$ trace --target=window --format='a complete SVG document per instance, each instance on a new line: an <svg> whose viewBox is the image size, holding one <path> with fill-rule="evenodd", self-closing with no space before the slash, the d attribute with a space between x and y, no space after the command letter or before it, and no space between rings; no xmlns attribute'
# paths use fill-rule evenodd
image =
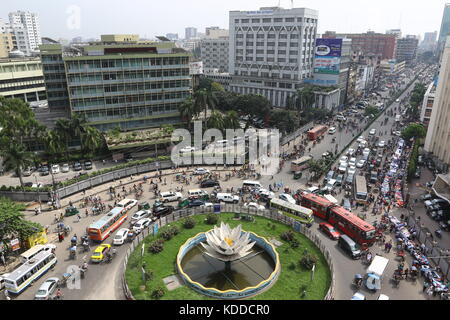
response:
<svg viewBox="0 0 450 320"><path fill-rule="evenodd" d="M285 42L279 42L279 47L286 47L287 45L287 43Z"/></svg>
<svg viewBox="0 0 450 320"><path fill-rule="evenodd" d="M274 22L283 22L283 18L274 18Z"/></svg>
<svg viewBox="0 0 450 320"><path fill-rule="evenodd" d="M265 37L265 35L263 34L257 34L257 38L260 39L264 39Z"/></svg>
<svg viewBox="0 0 450 320"><path fill-rule="evenodd" d="M286 18L285 21L288 22L295 22L295 18Z"/></svg>
<svg viewBox="0 0 450 320"><path fill-rule="evenodd" d="M275 50L267 50L267 54L275 54Z"/></svg>
<svg viewBox="0 0 450 320"><path fill-rule="evenodd" d="M242 18L241 23L249 23L249 19L243 19Z"/></svg>
<svg viewBox="0 0 450 320"><path fill-rule="evenodd" d="M275 46L275 42L269 42L268 41L267 46Z"/></svg>
<svg viewBox="0 0 450 320"><path fill-rule="evenodd" d="M281 39L287 39L287 34L280 34L279 37Z"/></svg>
<svg viewBox="0 0 450 320"><path fill-rule="evenodd" d="M272 19L270 18L263 18L263 23L271 23L272 21Z"/></svg>
<svg viewBox="0 0 450 320"><path fill-rule="evenodd" d="M274 34L268 34L268 39L275 39L276 37L276 35Z"/></svg>
<svg viewBox="0 0 450 320"><path fill-rule="evenodd" d="M252 19L252 23L260 23L260 19Z"/></svg>
<svg viewBox="0 0 450 320"><path fill-rule="evenodd" d="M253 39L254 38L254 34L247 34L247 39Z"/></svg>
<svg viewBox="0 0 450 320"><path fill-rule="evenodd" d="M278 50L278 54L281 55L285 55L286 54L286 50Z"/></svg>

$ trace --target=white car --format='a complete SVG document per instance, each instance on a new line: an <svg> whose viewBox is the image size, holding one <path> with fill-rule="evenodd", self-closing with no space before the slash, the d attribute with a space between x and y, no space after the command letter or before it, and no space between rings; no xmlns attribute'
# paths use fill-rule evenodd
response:
<svg viewBox="0 0 450 320"><path fill-rule="evenodd" d="M337 130L336 129L335 127L331 127L328 132L330 134L335 134Z"/></svg>
<svg viewBox="0 0 450 320"><path fill-rule="evenodd" d="M183 198L183 195L179 192L161 192L161 198L162 202L170 202L177 201Z"/></svg>
<svg viewBox="0 0 450 320"><path fill-rule="evenodd" d="M296 204L296 200L290 195L288 194L280 194L279 197L282 201L283 200L292 204Z"/></svg>
<svg viewBox="0 0 450 320"><path fill-rule="evenodd" d="M358 163L356 165L357 168L363 168L366 163L366 161L362 159L363 160L358 161Z"/></svg>
<svg viewBox="0 0 450 320"><path fill-rule="evenodd" d="M371 129L373 130L370 130L369 134L373 136L374 135L376 134L377 130L375 129Z"/></svg>
<svg viewBox="0 0 450 320"><path fill-rule="evenodd" d="M113 244L116 245L123 245L125 242L128 236L128 234L130 230L126 228L121 228L116 234L113 240Z"/></svg>
<svg viewBox="0 0 450 320"><path fill-rule="evenodd" d="M347 169L349 170L347 171L349 176L357 174L356 173L356 168L355 166L351 166Z"/></svg>
<svg viewBox="0 0 450 320"><path fill-rule="evenodd" d="M401 132L399 131L395 131L392 133L396 136L401 136Z"/></svg>
<svg viewBox="0 0 450 320"><path fill-rule="evenodd" d="M350 167L352 167L356 166L357 159L355 158L351 158L348 164L349 164Z"/></svg>
<svg viewBox="0 0 450 320"><path fill-rule="evenodd" d="M367 148L363 150L363 156L369 156L371 151L369 150L371 149Z"/></svg>
<svg viewBox="0 0 450 320"><path fill-rule="evenodd" d="M384 148L386 144L385 141L380 141L378 145L379 148Z"/></svg>
<svg viewBox="0 0 450 320"><path fill-rule="evenodd" d="M234 195L227 193L218 193L216 196L217 200L220 202L233 203L237 204L239 201L239 196Z"/></svg>
<svg viewBox="0 0 450 320"><path fill-rule="evenodd" d="M348 148L347 155L349 156L353 156L355 152L355 149L350 148L349 150Z"/></svg>
<svg viewBox="0 0 450 320"><path fill-rule="evenodd" d="M366 148L368 144L366 140L362 140L359 144L359 147L362 148Z"/></svg>
<svg viewBox="0 0 450 320"><path fill-rule="evenodd" d="M66 173L70 171L70 166L67 164L63 164L62 169L61 167L61 172Z"/></svg>
<svg viewBox="0 0 450 320"><path fill-rule="evenodd" d="M338 169L340 173L346 173L348 165L347 163L342 162L339 167L339 169Z"/></svg>
<svg viewBox="0 0 450 320"><path fill-rule="evenodd" d="M214 203L209 202L205 202L204 204L199 207L206 208L212 208L214 207Z"/></svg>
<svg viewBox="0 0 450 320"><path fill-rule="evenodd" d="M38 290L35 295L35 300L49 300L57 288L58 287L59 279L55 277L53 277L48 279L42 284Z"/></svg>
<svg viewBox="0 0 450 320"><path fill-rule="evenodd" d="M146 228L152 223L152 219L148 218L146 218L139 220L133 227L133 231L137 233L137 234L141 232Z"/></svg>
<svg viewBox="0 0 450 320"><path fill-rule="evenodd" d="M209 173L211 172L207 169L202 168L198 168L194 170L193 175L204 175Z"/></svg>
<svg viewBox="0 0 450 320"><path fill-rule="evenodd" d="M246 208L254 209L259 210L263 210L267 209L264 207L266 206L260 205L254 202L249 202L251 203L245 203L244 206Z"/></svg>
<svg viewBox="0 0 450 320"><path fill-rule="evenodd" d="M357 143L360 143L365 140L364 136L361 136L357 139Z"/></svg>
<svg viewBox="0 0 450 320"><path fill-rule="evenodd" d="M137 205L138 201L134 199L125 199L121 201L117 204L117 207L122 207L128 210L132 209L133 207Z"/></svg>
<svg viewBox="0 0 450 320"><path fill-rule="evenodd" d="M400 101L400 99L397 99L396 102L399 103Z"/></svg>
<svg viewBox="0 0 450 320"><path fill-rule="evenodd" d="M131 221L131 225L135 224L138 221L144 218L147 218L151 216L151 211L149 210L143 210L136 212L131 218L130 223Z"/></svg>
<svg viewBox="0 0 450 320"><path fill-rule="evenodd" d="M28 167L27 169L22 172L22 175L25 177L31 176L32 173L31 168Z"/></svg>
<svg viewBox="0 0 450 320"><path fill-rule="evenodd" d="M347 162L349 158L347 156L343 156L342 158L341 156L340 162Z"/></svg>
<svg viewBox="0 0 450 320"><path fill-rule="evenodd" d="M59 165L52 165L51 170L52 174L58 174L60 172L60 168Z"/></svg>
<svg viewBox="0 0 450 320"><path fill-rule="evenodd" d="M183 148L179 151L182 153L187 153L196 151L196 148L194 147L187 147Z"/></svg>

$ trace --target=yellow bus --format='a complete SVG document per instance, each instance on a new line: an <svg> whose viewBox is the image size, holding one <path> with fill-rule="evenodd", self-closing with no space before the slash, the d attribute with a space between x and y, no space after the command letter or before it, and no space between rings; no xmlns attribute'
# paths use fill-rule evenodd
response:
<svg viewBox="0 0 450 320"><path fill-rule="evenodd" d="M275 198L270 201L270 208L276 209L279 213L290 217L304 224L312 225L314 221L313 214L313 210L304 207L276 198Z"/></svg>

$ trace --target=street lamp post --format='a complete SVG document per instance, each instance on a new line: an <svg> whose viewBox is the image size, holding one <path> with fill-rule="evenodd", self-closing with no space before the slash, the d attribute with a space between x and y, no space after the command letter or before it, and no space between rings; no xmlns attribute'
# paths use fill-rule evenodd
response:
<svg viewBox="0 0 450 320"><path fill-rule="evenodd" d="M37 187L37 191L39 204L40 208L40 212L42 212L42 207L40 194L39 185L37 180L37 176L34 174L35 179Z"/></svg>

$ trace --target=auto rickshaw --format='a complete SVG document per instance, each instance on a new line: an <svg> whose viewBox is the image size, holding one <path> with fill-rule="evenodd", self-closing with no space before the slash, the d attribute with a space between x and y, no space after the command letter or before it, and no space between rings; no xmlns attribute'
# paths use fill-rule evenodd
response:
<svg viewBox="0 0 450 320"><path fill-rule="evenodd" d="M181 199L180 199L178 203L178 208L183 209L181 208L186 208L189 204L190 203L189 199L185 198Z"/></svg>
<svg viewBox="0 0 450 320"><path fill-rule="evenodd" d="M76 207L73 206L69 206L71 207L66 208L65 213L65 217L68 217L76 215L80 212L79 211Z"/></svg>
<svg viewBox="0 0 450 320"><path fill-rule="evenodd" d="M149 203L147 202L142 202L138 204L138 209L139 211L144 210L150 210L151 207Z"/></svg>
<svg viewBox="0 0 450 320"><path fill-rule="evenodd" d="M303 174L301 171L298 171L294 173L294 180L298 180L302 178Z"/></svg>

